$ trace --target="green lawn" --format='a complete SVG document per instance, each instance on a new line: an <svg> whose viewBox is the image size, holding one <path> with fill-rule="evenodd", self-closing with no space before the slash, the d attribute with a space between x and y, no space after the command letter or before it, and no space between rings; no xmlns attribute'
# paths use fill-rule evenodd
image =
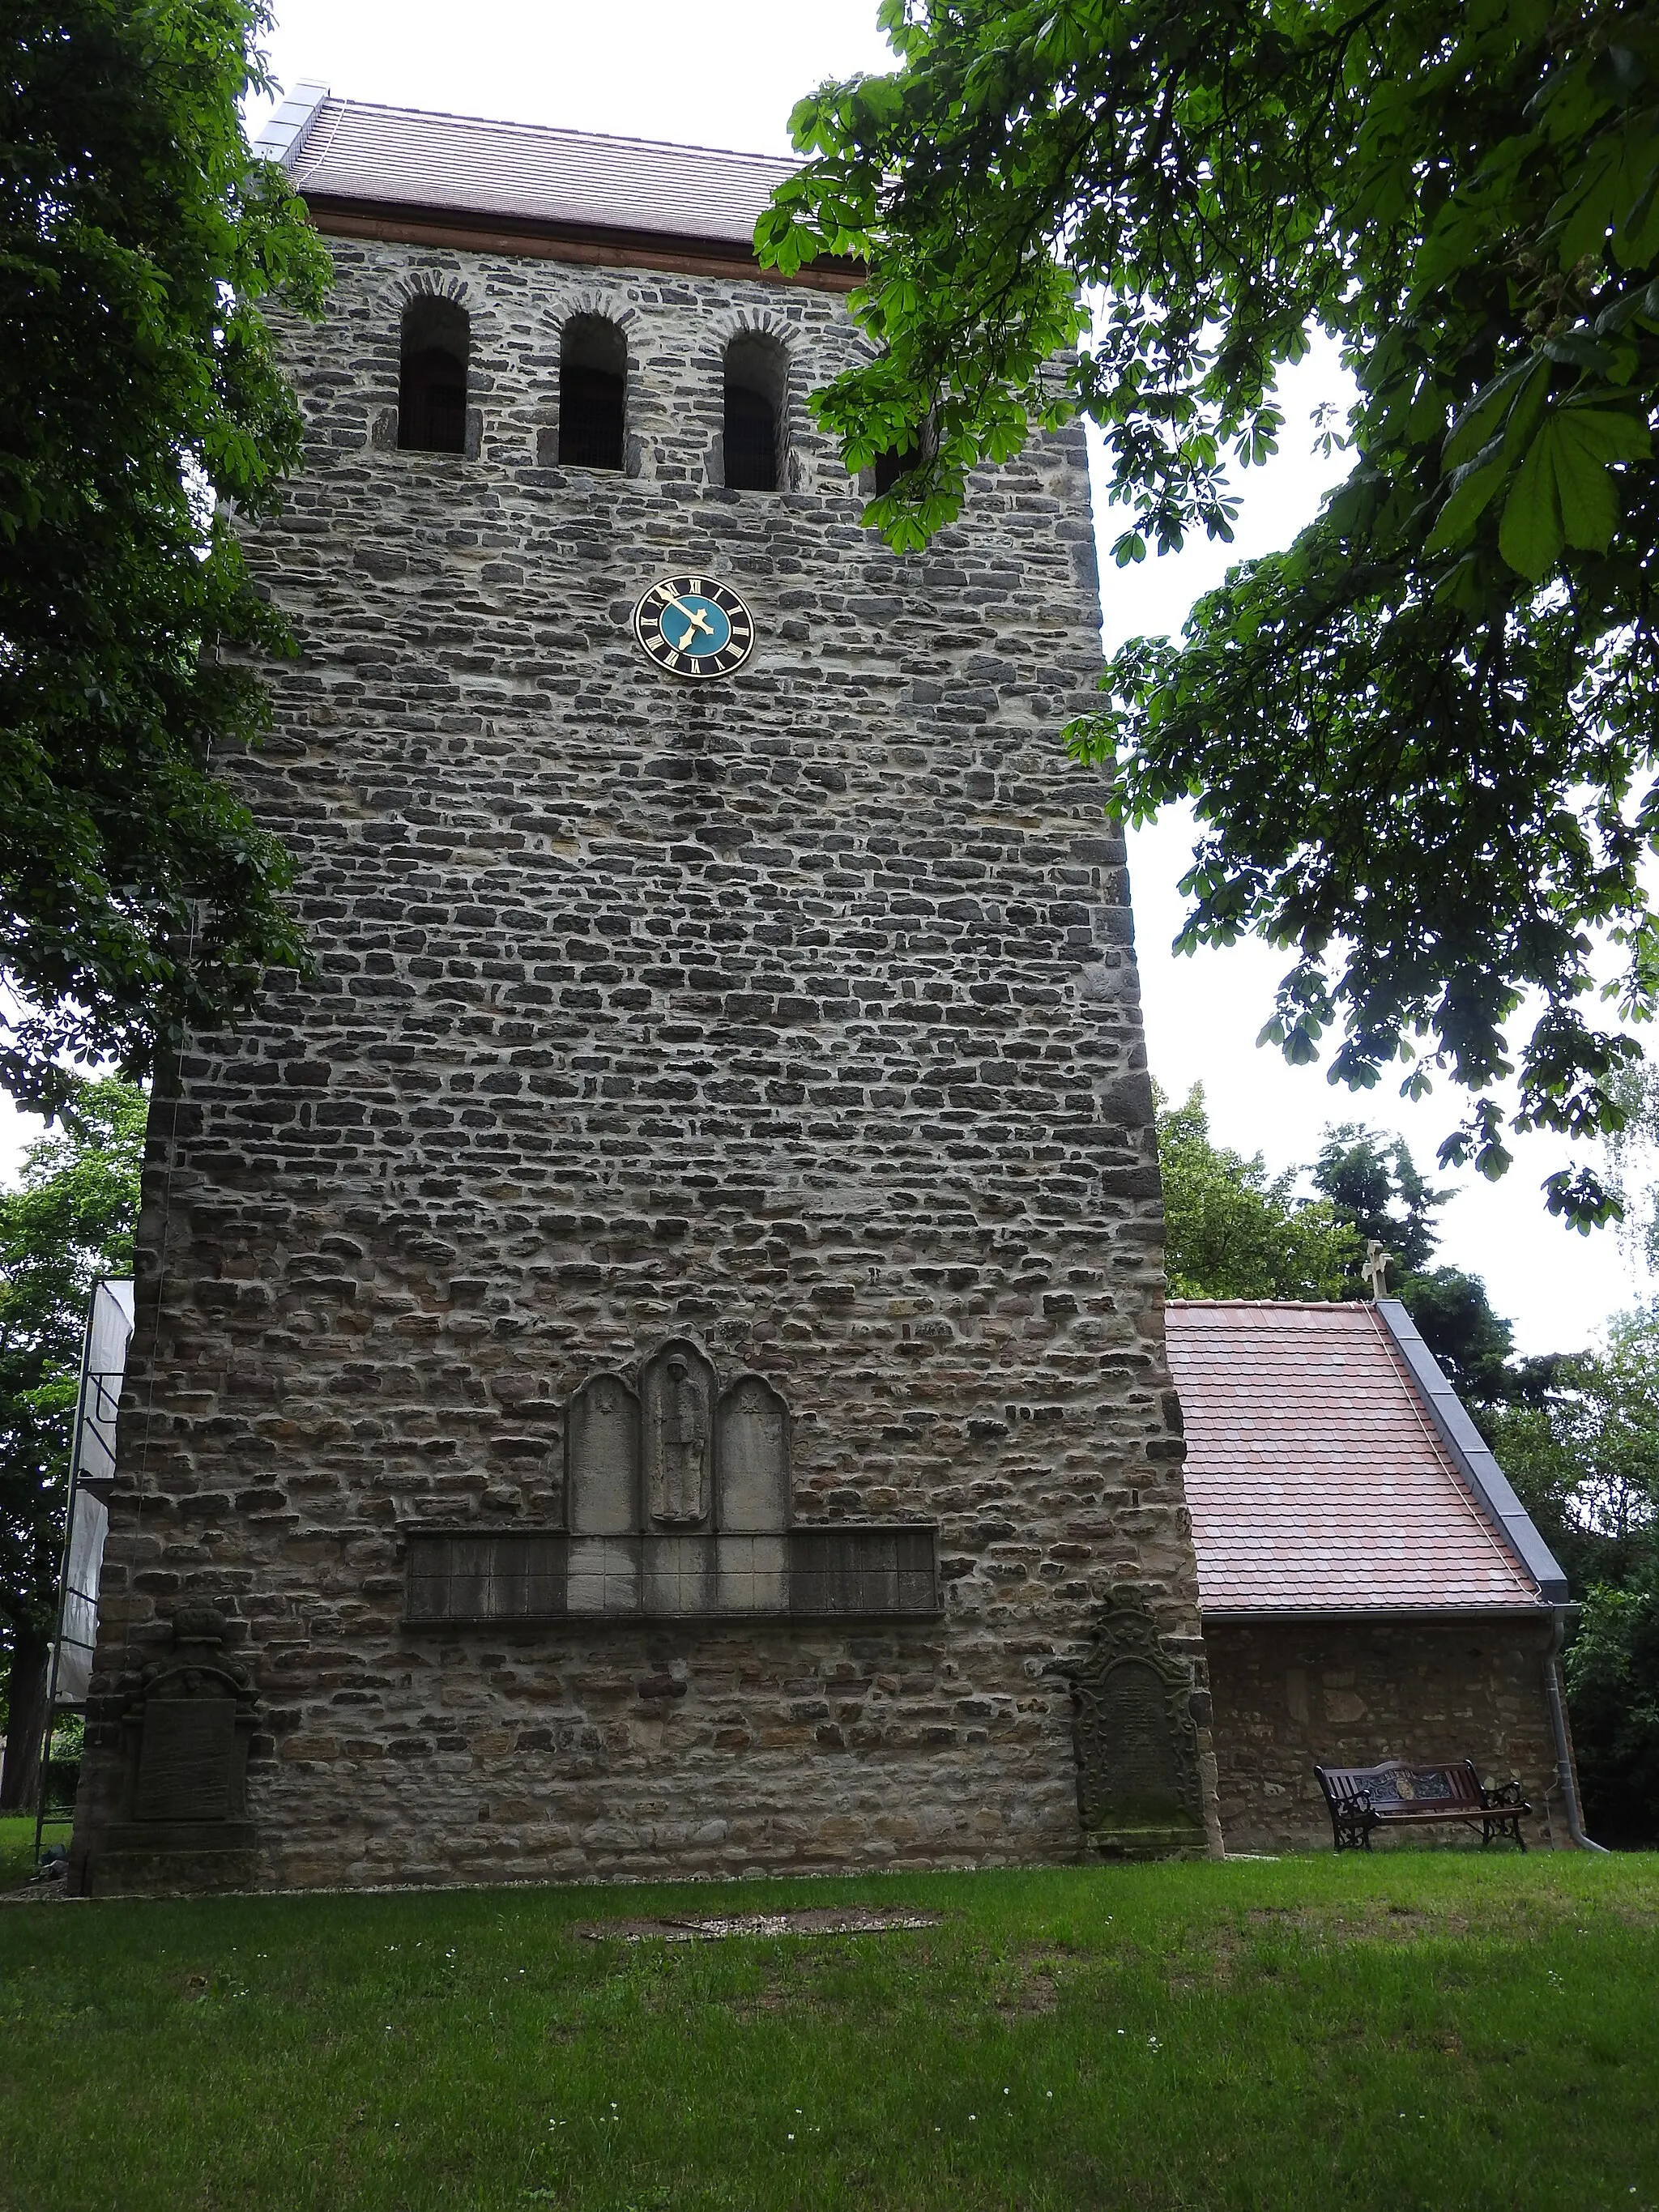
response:
<svg viewBox="0 0 1659 2212"><path fill-rule="evenodd" d="M7 1817L0 1820L0 1893L27 1883L34 1869L33 1848L35 1827L34 1818ZM42 1837L46 1844L61 1838L67 1840L69 1829L53 1826Z"/></svg>
<svg viewBox="0 0 1659 2212"><path fill-rule="evenodd" d="M41 2212L211 2208L716 2208L1065 2209L1659 2205L1659 1856L1496 1856L1451 1850L1250 1863L607 1891L582 1889L0 1906L0 2205ZM938 1928L884 1936L748 1939L694 1945L586 1942L573 1929L603 1916L857 1900L924 1905L947 1916Z"/></svg>

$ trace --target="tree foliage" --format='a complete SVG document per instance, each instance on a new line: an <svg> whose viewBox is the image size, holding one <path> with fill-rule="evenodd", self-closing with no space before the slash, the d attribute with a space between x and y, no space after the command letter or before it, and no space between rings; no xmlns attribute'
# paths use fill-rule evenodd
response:
<svg viewBox="0 0 1659 2212"><path fill-rule="evenodd" d="M261 511L298 455L301 425L258 306L277 287L307 311L319 307L327 259L282 173L250 155L237 103L266 79L254 47L269 19L263 0L15 0L0 37L0 971L13 996L0 1002L0 1079L27 1101L61 1095L63 1058L115 1059L130 1075L147 1067L157 1036L220 1020L249 1001L265 968L303 957L280 896L289 878L285 856L212 774L213 757L258 737L265 701L252 659L286 649L286 634L249 584L226 507Z"/></svg>
<svg viewBox="0 0 1659 2212"><path fill-rule="evenodd" d="M1433 1218L1450 1192L1430 1188L1422 1176L1404 1139L1381 1135L1357 1123L1345 1123L1328 1129L1310 1172L1314 1184L1352 1226L1361 1245L1379 1242L1400 1270L1414 1273L1426 1267L1438 1241Z"/></svg>
<svg viewBox="0 0 1659 2212"><path fill-rule="evenodd" d="M75 1079L55 1127L27 1148L18 1188L0 1192L0 1675L17 1664L37 1665L51 1630L62 1540L72 1423L84 1326L95 1278L131 1274L147 1108L143 1091L116 1078Z"/></svg>
<svg viewBox="0 0 1659 2212"><path fill-rule="evenodd" d="M1659 648L1652 599L1659 490L1650 434L1659 386L1659 6L1531 0L883 0L896 72L821 88L792 118L807 165L779 191L757 235L762 255L786 270L823 251L864 256L869 279L855 300L874 354L814 400L854 468L880 449L914 450L915 465L866 514L901 549L921 544L960 508L970 470L1080 409L1102 428L1108 495L1129 510L1116 558L1179 546L1189 529L1231 535L1227 464L1269 455L1282 426L1273 384L1317 324L1336 337L1358 383L1349 477L1286 552L1241 565L1194 610L1182 641L1134 641L1108 668L1109 705L1069 733L1078 753L1115 763L1117 807L1136 820L1189 799L1201 824L1181 945L1226 944L1251 931L1293 956L1264 1036L1307 1062L1335 1035L1332 1079L1370 1087L1394 1066L1413 1097L1447 1073L1469 1101L1440 1158L1499 1175L1510 1161L1498 1086L1516 1077L1515 1127L1584 1138L1619 1127L1618 1074L1640 1055L1623 1022L1651 1015L1659 989L1659 943L1640 872L1659 826L1653 751ZM1548 1178L1548 1204L1582 1227L1608 1216L1617 1199L1583 1164ZM1598 941L1618 947L1617 1018L1593 1011Z"/></svg>
<svg viewBox="0 0 1659 2212"><path fill-rule="evenodd" d="M1606 1352L1561 1360L1540 1403L1500 1412L1492 1437L1499 1462L1565 1570L1583 1612L1564 1663L1588 1823L1600 1839L1624 1843L1659 1842L1659 1310L1650 1309L1615 1321Z"/></svg>
<svg viewBox="0 0 1659 2212"><path fill-rule="evenodd" d="M1426 1184L1405 1140L1350 1122L1330 1127L1310 1172L1314 1187L1329 1200L1336 1218L1352 1229L1358 1250L1380 1243L1389 1261L1388 1287L1402 1303L1449 1380L1479 1421L1496 1405L1534 1401L1553 1370L1553 1358L1515 1361L1511 1324L1493 1310L1483 1280L1454 1266L1429 1264L1440 1241L1437 1217L1452 1193ZM1341 1289L1343 1297L1365 1296L1370 1287L1356 1264Z"/></svg>
<svg viewBox="0 0 1659 2212"><path fill-rule="evenodd" d="M1186 1297L1321 1299L1337 1297L1360 1255L1352 1231L1339 1222L1328 1201L1296 1196L1294 1170L1270 1176L1261 1153L1250 1158L1212 1143L1202 1086L1194 1086L1183 1104L1171 1108L1159 1097L1158 1129L1166 1222L1166 1270L1170 1296Z"/></svg>

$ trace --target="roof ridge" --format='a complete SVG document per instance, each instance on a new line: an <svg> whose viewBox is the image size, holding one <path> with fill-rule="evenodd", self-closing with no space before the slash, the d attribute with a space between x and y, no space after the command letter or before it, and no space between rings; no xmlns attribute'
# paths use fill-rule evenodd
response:
<svg viewBox="0 0 1659 2212"><path fill-rule="evenodd" d="M1165 1307L1197 1308L1241 1308L1273 1310L1309 1310L1334 1312L1359 1309L1368 1302L1363 1300L1165 1297Z"/></svg>
<svg viewBox="0 0 1659 2212"><path fill-rule="evenodd" d="M654 151L720 156L725 158L772 166L792 174L801 164L795 157L726 147L713 147L690 142L669 141L585 131L575 127L517 120L508 118L468 115L449 111L360 100L330 90L319 109L332 106L386 116L415 118L423 122L452 123L507 132L527 132L545 137L578 140L588 144L645 149Z"/></svg>

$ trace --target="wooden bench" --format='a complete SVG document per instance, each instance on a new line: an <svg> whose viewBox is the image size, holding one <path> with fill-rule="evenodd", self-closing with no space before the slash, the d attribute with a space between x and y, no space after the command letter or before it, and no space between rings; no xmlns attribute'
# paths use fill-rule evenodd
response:
<svg viewBox="0 0 1659 2212"><path fill-rule="evenodd" d="M1335 1850L1370 1848L1373 1831L1453 1820L1481 1826L1483 1849L1496 1836L1510 1834L1522 1852L1526 1848L1519 1823L1532 1809L1515 1781L1492 1790L1482 1786L1471 1761L1423 1765L1394 1759L1363 1770L1319 1766L1315 1769L1332 1819Z"/></svg>

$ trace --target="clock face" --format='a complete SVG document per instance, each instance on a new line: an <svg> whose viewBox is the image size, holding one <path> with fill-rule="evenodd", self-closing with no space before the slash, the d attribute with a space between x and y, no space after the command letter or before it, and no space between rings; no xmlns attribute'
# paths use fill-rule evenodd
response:
<svg viewBox="0 0 1659 2212"><path fill-rule="evenodd" d="M634 612L634 628L638 642L655 665L667 672L695 680L707 680L731 673L747 659L754 644L754 623L747 606L730 587L708 577L691 576L660 580L641 598Z"/></svg>

